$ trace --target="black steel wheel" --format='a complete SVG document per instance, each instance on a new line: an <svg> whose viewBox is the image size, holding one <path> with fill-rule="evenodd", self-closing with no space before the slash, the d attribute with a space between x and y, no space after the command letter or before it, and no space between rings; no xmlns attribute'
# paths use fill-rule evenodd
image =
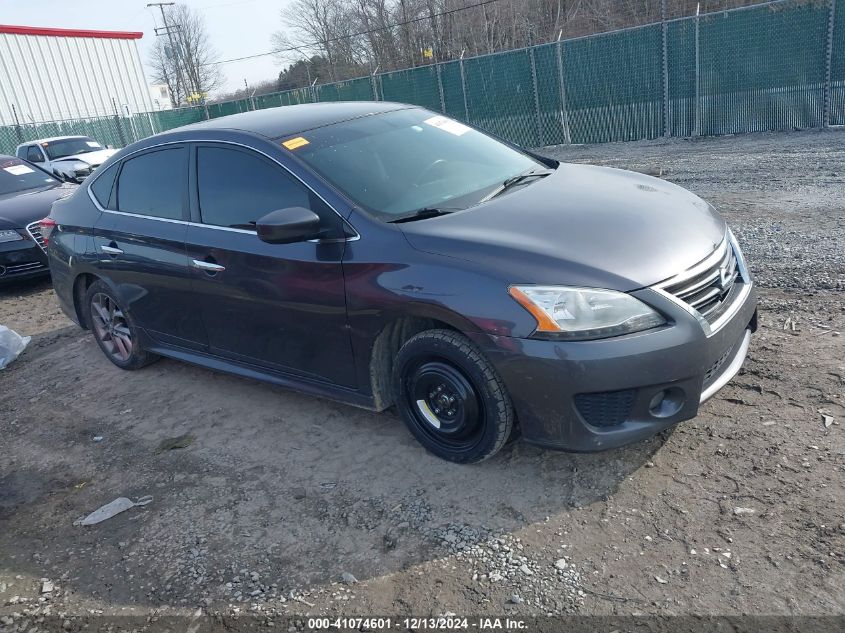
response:
<svg viewBox="0 0 845 633"><path fill-rule="evenodd" d="M86 303L88 311L88 323L101 350L112 363L124 369L137 369L150 363L157 358L141 348L137 336L137 331L129 317L120 306L111 289L102 281L95 281L86 293Z"/></svg>
<svg viewBox="0 0 845 633"><path fill-rule="evenodd" d="M495 370L472 342L460 334L449 330L431 330L415 335L400 350L395 363L395 401L404 421L417 440L431 452L444 459L460 463L475 463L491 457L507 442L514 426L513 408L504 386Z"/></svg>

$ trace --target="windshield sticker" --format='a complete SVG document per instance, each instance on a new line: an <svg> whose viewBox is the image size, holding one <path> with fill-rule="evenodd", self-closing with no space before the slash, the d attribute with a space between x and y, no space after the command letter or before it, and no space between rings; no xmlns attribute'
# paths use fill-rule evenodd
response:
<svg viewBox="0 0 845 633"><path fill-rule="evenodd" d="M308 140L302 137L298 137L282 142L283 146L290 150L294 150L298 148L309 144Z"/></svg>
<svg viewBox="0 0 845 633"><path fill-rule="evenodd" d="M91 141L86 141L86 145L92 148L99 148L100 146L101 145L97 142Z"/></svg>
<svg viewBox="0 0 845 633"><path fill-rule="evenodd" d="M34 173L34 170L25 165L21 164L19 165L15 165L8 167L4 167L4 170L12 175L19 176L30 173Z"/></svg>
<svg viewBox="0 0 845 633"><path fill-rule="evenodd" d="M458 122L442 116L436 116L423 121L427 124L445 131L457 136L461 136L472 129Z"/></svg>

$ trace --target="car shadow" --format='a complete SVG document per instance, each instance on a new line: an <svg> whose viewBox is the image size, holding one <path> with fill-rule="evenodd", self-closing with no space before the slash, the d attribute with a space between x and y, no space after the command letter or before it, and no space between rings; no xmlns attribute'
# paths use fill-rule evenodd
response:
<svg viewBox="0 0 845 633"><path fill-rule="evenodd" d="M33 349L6 370L0 408L11 413L2 421L3 444L0 457L0 581L20 575L25 579L51 578L61 582L64 590L114 604L161 605L184 599L191 605L203 597L216 601L232 600L230 578L241 569L258 570L283 592L336 581L342 569L361 579L383 576L455 551L443 536L455 533L469 545L494 536L511 533L552 516L564 517L611 495L625 479L648 462L666 438L661 436L624 448L596 454L572 454L542 450L517 440L485 463L465 467L442 461L421 449L392 410L378 414L166 359L134 373L118 370L103 357L91 336L75 327L35 337ZM74 520L121 496L136 498L153 495L150 506L134 508L94 527L74 527ZM172 450L156 450L164 439L190 434L189 446Z"/></svg>

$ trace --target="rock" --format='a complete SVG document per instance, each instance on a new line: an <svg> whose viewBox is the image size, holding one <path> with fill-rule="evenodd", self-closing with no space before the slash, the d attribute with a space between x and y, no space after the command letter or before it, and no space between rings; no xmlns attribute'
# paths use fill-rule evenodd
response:
<svg viewBox="0 0 845 633"><path fill-rule="evenodd" d="M297 487L292 490L292 495L294 499L299 500L306 498L307 492L304 487Z"/></svg>
<svg viewBox="0 0 845 633"><path fill-rule="evenodd" d="M50 581L46 579L42 579L41 592L43 594L50 593L54 591L54 584Z"/></svg>
<svg viewBox="0 0 845 633"><path fill-rule="evenodd" d="M665 579L659 576L655 575L654 578L658 583L663 584L668 584L668 580Z"/></svg>
<svg viewBox="0 0 845 633"><path fill-rule="evenodd" d="M739 516L744 515L752 515L756 514L756 510L754 508L742 507L735 507L733 511L735 515Z"/></svg>
<svg viewBox="0 0 845 633"><path fill-rule="evenodd" d="M510 603L515 604L521 604L525 601L524 600L521 596L515 593L510 596L509 601Z"/></svg>
<svg viewBox="0 0 845 633"><path fill-rule="evenodd" d="M560 570L563 570L567 568L567 561L562 558L557 560L554 563L554 567Z"/></svg>
<svg viewBox="0 0 845 633"><path fill-rule="evenodd" d="M528 565L523 563L519 568L522 573L526 575L533 575L533 571L528 567Z"/></svg>
<svg viewBox="0 0 845 633"><path fill-rule="evenodd" d="M354 584L358 582L357 578L352 574L348 572L343 572L341 576L342 580L345 584Z"/></svg>

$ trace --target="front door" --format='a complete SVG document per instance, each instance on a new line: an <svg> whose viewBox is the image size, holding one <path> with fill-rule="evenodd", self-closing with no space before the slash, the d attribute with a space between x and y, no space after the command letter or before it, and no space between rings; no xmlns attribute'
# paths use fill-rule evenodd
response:
<svg viewBox="0 0 845 633"><path fill-rule="evenodd" d="M188 257L193 268L193 288L208 336L211 353L270 369L354 388L355 380L350 337L347 327L344 283L341 262L345 244L342 239L271 245L259 239L254 228L256 221L271 211L296 206L311 209L322 218L328 237L343 237L343 222L337 214L282 166L254 151L228 145L200 144L193 149L195 223L188 228L186 240Z"/></svg>

